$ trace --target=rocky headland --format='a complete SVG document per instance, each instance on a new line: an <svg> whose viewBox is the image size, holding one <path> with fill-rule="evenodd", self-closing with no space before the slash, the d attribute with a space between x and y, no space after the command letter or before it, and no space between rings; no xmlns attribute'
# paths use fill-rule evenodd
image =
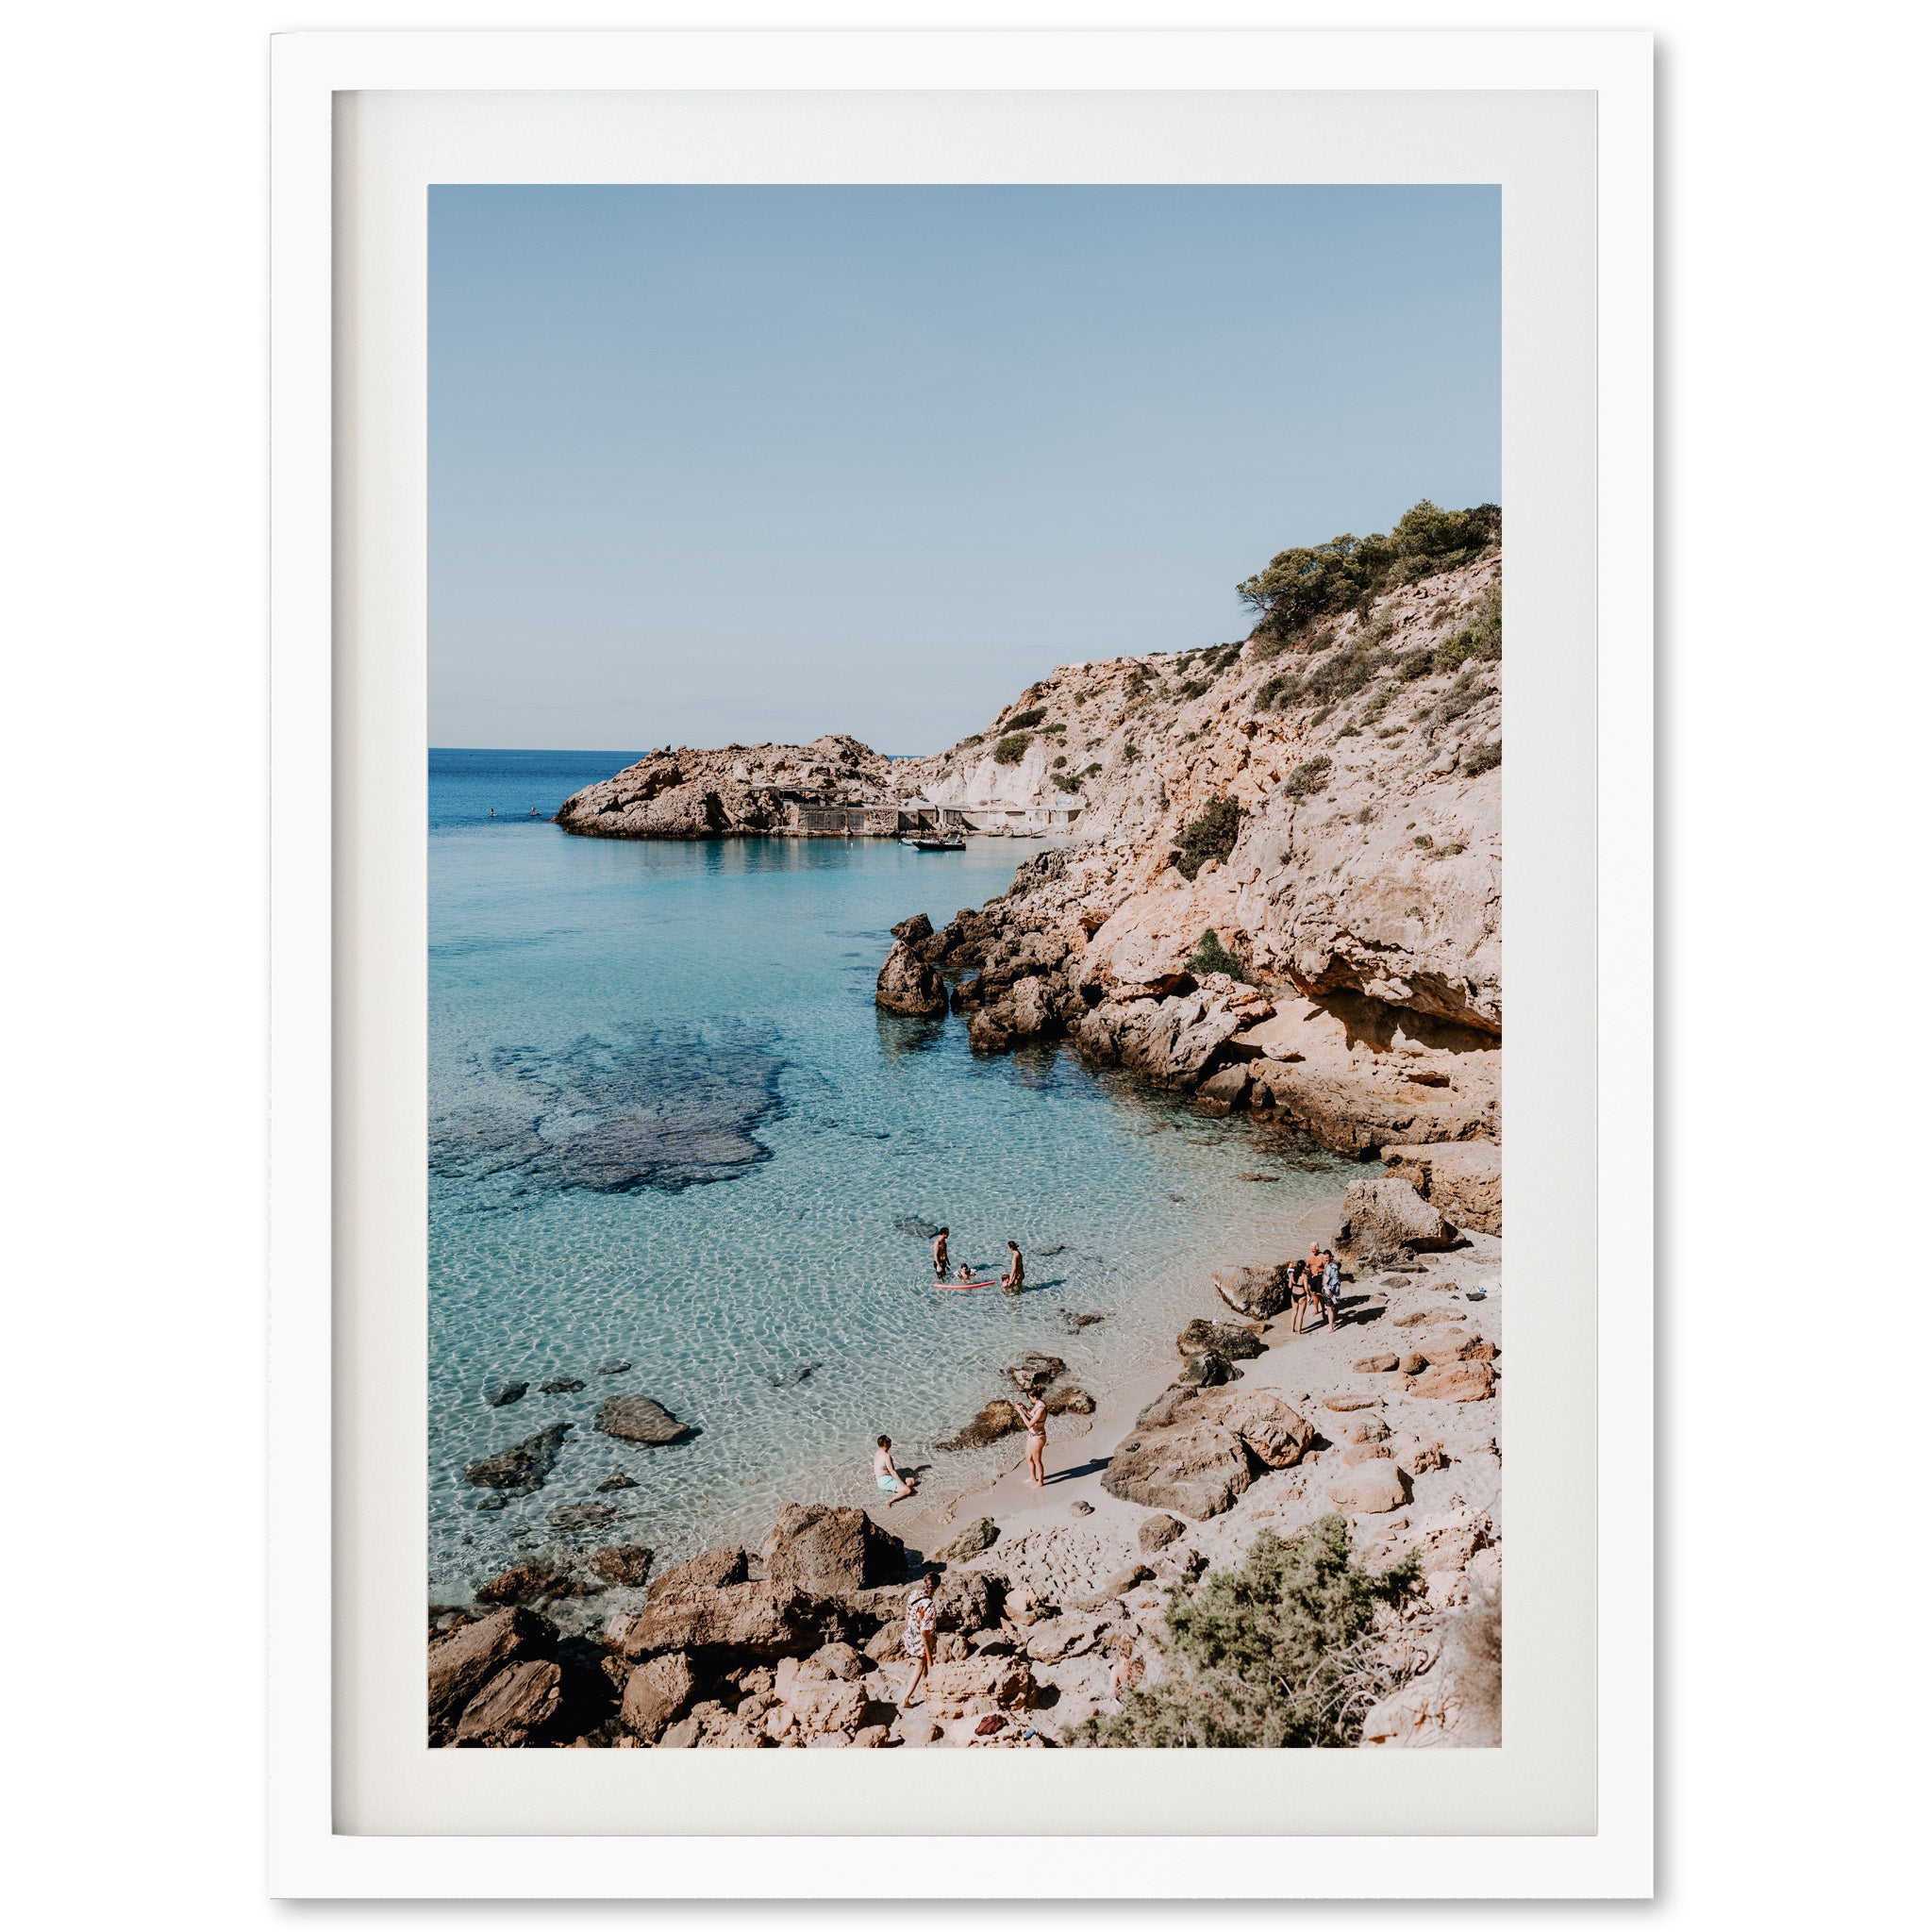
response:
<svg viewBox="0 0 1932 1932"><path fill-rule="evenodd" d="M1148 1362L1095 1398L1038 1355L1011 1373L1084 1439L1048 1457L1048 1488L1026 1487L1018 1455L990 1490L953 1505L911 1505L889 1532L877 1506L791 1505L760 1547L715 1549L647 1581L653 1555L638 1543L525 1564L485 1585L474 1605L431 1607L430 1740L446 1745L848 1746L1291 1743L1482 1746L1500 1742L1501 971L1501 561L1497 513L1417 507L1390 535L1285 553L1241 589L1258 618L1247 638L1202 651L1063 665L959 744L928 759L888 761L852 741L657 753L567 802L558 823L591 837L691 838L894 829L909 811L995 832L1065 825L1066 841L1025 860L1007 893L941 922L918 909L897 925L875 989L880 1008L967 1031L986 1054L1058 1040L1215 1115L1244 1112L1369 1164L1324 1233L1347 1265L1339 1324L1292 1332L1283 1255L1215 1275L1167 1362ZM1209 1663L1190 1632L1264 1589L1353 1607L1294 1640L1318 1663L1287 1699ZM939 1660L926 1701L905 1704L908 1574L941 1569ZM940 1453L1011 1437L1018 1414L1002 1399L963 1422ZM533 1438L502 1474L540 1481L556 1446Z"/></svg>

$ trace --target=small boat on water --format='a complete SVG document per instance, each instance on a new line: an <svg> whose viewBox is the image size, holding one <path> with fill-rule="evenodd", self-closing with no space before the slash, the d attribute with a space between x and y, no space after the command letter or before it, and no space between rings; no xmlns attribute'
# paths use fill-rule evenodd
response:
<svg viewBox="0 0 1932 1932"><path fill-rule="evenodd" d="M916 835L900 840L902 844L909 844L918 850L928 852L963 852L965 848L964 837L958 834L931 833Z"/></svg>

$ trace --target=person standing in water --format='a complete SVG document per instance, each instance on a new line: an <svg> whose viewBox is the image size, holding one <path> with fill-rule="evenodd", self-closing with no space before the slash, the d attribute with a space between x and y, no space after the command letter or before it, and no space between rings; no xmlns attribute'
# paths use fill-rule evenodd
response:
<svg viewBox="0 0 1932 1932"><path fill-rule="evenodd" d="M874 1460L876 1489L887 1497L886 1507L891 1507L895 1502L914 1494L913 1481L897 1471L892 1456L890 1437L882 1434L878 1437Z"/></svg>
<svg viewBox="0 0 1932 1932"><path fill-rule="evenodd" d="M1010 1257L1008 1270L1000 1284L1007 1292L1016 1294L1023 1291L1024 1280L1024 1258L1016 1243L1010 1238L1007 1242Z"/></svg>
<svg viewBox="0 0 1932 1932"><path fill-rule="evenodd" d="M949 1227L941 1226L938 1231L932 1246L932 1256L936 1279L944 1282L949 1267Z"/></svg>

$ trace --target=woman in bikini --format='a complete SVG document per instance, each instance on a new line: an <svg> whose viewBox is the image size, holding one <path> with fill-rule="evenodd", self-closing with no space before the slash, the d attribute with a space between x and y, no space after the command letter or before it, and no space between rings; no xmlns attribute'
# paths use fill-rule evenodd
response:
<svg viewBox="0 0 1932 1932"><path fill-rule="evenodd" d="M1016 1243L1009 1239L1007 1242L1010 1257L1007 1274L1002 1277L1000 1285L1005 1291L1015 1294L1023 1292L1024 1284L1024 1258Z"/></svg>
<svg viewBox="0 0 1932 1932"><path fill-rule="evenodd" d="M1044 1487L1043 1453L1046 1443L1045 1423L1047 1411L1042 1398L1037 1393L1028 1398L1023 1398L1014 1406L1026 1432L1026 1456L1030 1481L1035 1488Z"/></svg>

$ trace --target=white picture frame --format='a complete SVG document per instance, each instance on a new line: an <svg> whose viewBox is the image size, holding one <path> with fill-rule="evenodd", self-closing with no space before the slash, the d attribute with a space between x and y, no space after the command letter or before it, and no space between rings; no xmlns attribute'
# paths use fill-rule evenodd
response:
<svg viewBox="0 0 1932 1932"><path fill-rule="evenodd" d="M274 46L274 1151L271 1327L271 1884L279 1896L1647 1897L1652 1882L1652 1315L1651 39L1643 33L318 33L279 36ZM360 1206L340 1194L346 1081L387 1017L359 1009L353 1027L336 1005L344 908L368 904L343 871L353 845L335 837L339 777L356 770L355 705L342 706L340 655L364 596L408 599L413 563L343 541L344 400L336 381L344 331L363 325L340 274L339 104L342 95L466 96L473 124L491 96L759 93L1401 96L1419 113L1449 95L1594 95L1595 553L1617 560L1595 574L1594 866L1595 983L1622 989L1614 1051L1598 1052L1592 1121L1594 1198L1617 1202L1617 1318L1594 1333L1595 1387L1616 1393L1618 1454L1579 1469L1593 1496L1595 1666L1591 1828L1383 1832L1365 1805L1363 1823L1291 1833L1114 1835L1038 1827L986 1832L972 1818L975 1793L955 1790L949 1834L863 1835L790 1825L762 1797L755 1814L770 1832L629 1830L605 1823L567 1839L492 1827L490 1794L479 1791L474 1825L438 1830L344 1827L349 1762L370 1741L345 1720L339 1697L358 1620L343 1613L346 1566L422 1560L405 1534L370 1541L354 1521L338 1344L346 1308L341 1257L353 1249ZM1507 425L1515 336L1505 307L1506 490L1536 424ZM718 1816L744 1774L728 1752L680 1774L711 1781ZM565 1759L579 1779L591 1754L459 1754L516 1760L519 1779ZM528 129L508 131L504 166L528 179ZM951 1837L979 1829L978 1857L948 1857ZM1202 1769L1184 1762L1146 1765L1143 1774L1182 1778ZM1376 1832L1371 1886L1357 1836ZM1575 824L1539 836L1587 838Z"/></svg>

